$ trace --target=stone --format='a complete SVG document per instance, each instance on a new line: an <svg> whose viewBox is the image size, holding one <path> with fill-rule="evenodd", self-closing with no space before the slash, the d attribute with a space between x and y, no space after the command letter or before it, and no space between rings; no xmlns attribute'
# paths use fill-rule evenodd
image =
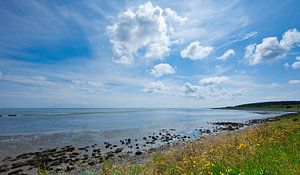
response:
<svg viewBox="0 0 300 175"><path fill-rule="evenodd" d="M136 151L135 154L135 155L139 155L144 154L140 151Z"/></svg>

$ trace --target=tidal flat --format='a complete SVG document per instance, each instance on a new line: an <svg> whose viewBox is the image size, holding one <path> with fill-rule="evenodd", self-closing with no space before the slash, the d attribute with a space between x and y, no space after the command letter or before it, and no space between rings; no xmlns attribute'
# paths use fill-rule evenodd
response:
<svg viewBox="0 0 300 175"><path fill-rule="evenodd" d="M142 162L154 151L167 149L172 146L188 144L196 140L203 139L207 136L225 132L238 130L270 119L288 113L279 111L269 111L265 112L257 111L245 111L210 109L81 109L74 110L70 109L52 109L44 110L40 109L12 110L10 111L6 109L1 111L8 116L0 118L0 142L1 160L0 172L5 174L14 173L32 174L37 173L39 168L44 168L49 172L61 173L64 172L75 173L87 169L101 169L102 163L107 160L120 163L136 162ZM17 114L17 116L12 117L7 114Z"/></svg>

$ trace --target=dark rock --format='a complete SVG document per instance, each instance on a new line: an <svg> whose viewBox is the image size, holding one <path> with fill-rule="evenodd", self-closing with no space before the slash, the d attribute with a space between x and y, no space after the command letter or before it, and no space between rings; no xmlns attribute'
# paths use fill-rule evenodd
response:
<svg viewBox="0 0 300 175"><path fill-rule="evenodd" d="M78 150L87 150L88 149L88 145L87 147L78 148Z"/></svg>
<svg viewBox="0 0 300 175"><path fill-rule="evenodd" d="M57 160L55 161L54 161L49 165L52 166L57 166L61 164L61 161Z"/></svg>
<svg viewBox="0 0 300 175"><path fill-rule="evenodd" d="M135 154L135 155L139 155L144 154L140 151L136 151Z"/></svg>
<svg viewBox="0 0 300 175"><path fill-rule="evenodd" d="M7 172L9 170L8 165L1 165L0 168L0 173L3 172Z"/></svg>
<svg viewBox="0 0 300 175"><path fill-rule="evenodd" d="M67 166L66 171L69 172L75 169L75 167L73 166Z"/></svg>
<svg viewBox="0 0 300 175"><path fill-rule="evenodd" d="M27 162L22 161L22 162L13 163L12 165L12 169L13 169L25 166L29 165L29 163Z"/></svg>
<svg viewBox="0 0 300 175"><path fill-rule="evenodd" d="M26 153L24 154L19 155L15 158L18 159L26 159L31 157L31 156L35 154L36 153Z"/></svg>
<svg viewBox="0 0 300 175"><path fill-rule="evenodd" d="M107 152L107 156L105 157L109 158L114 156L114 153L112 152Z"/></svg>
<svg viewBox="0 0 300 175"><path fill-rule="evenodd" d="M62 171L62 167L58 166L59 167L56 167L55 171L58 172L58 171Z"/></svg>
<svg viewBox="0 0 300 175"><path fill-rule="evenodd" d="M115 151L115 153L119 153L123 151L123 148L117 148Z"/></svg>
<svg viewBox="0 0 300 175"><path fill-rule="evenodd" d="M93 161L89 162L88 161L88 165L92 166L95 165L95 162Z"/></svg>
<svg viewBox="0 0 300 175"><path fill-rule="evenodd" d="M12 159L10 158L12 157L8 156L6 157L1 161L7 161Z"/></svg>
<svg viewBox="0 0 300 175"><path fill-rule="evenodd" d="M227 130L231 130L229 131L235 130L230 124L227 128Z"/></svg>
<svg viewBox="0 0 300 175"><path fill-rule="evenodd" d="M73 152L72 151L71 155L77 156L81 154L77 152Z"/></svg>
<svg viewBox="0 0 300 175"><path fill-rule="evenodd" d="M100 148L96 149L94 149L93 152L101 152Z"/></svg>

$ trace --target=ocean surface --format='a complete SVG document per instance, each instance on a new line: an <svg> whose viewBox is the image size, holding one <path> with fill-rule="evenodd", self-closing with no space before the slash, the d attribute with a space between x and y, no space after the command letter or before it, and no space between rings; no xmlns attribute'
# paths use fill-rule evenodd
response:
<svg viewBox="0 0 300 175"><path fill-rule="evenodd" d="M118 144L120 139L131 138L141 140L145 136L147 137L150 133L157 132L162 129L175 129L177 134L181 134L191 136L195 136L196 132L195 129L202 128L212 129L211 122L221 121L244 122L251 119L257 119L271 117L283 114L285 112L273 111L250 111L232 110L210 109L176 109L172 108L162 109L148 108L144 109L124 108L101 108L97 109L93 108L89 109L85 108L67 109L27 109L0 109L0 143L0 158L6 156L13 156L14 154L43 149L63 146L69 144L80 146L90 145L96 143L103 146L103 141L108 141L112 143Z"/></svg>
<svg viewBox="0 0 300 175"><path fill-rule="evenodd" d="M15 135L51 133L71 132L94 131L107 131L131 129L145 129L149 128L153 129L172 128L176 128L177 130L186 131L192 130L201 126L206 126L207 122L222 121L244 122L250 119L263 118L282 114L282 112L274 111L263 112L253 111L228 110L214 109L134 109L130 108L126 109L111 108L97 109L78 108L74 109L67 108L63 109L40 109L21 108L17 109L0 109L0 113L2 116L0 119L0 135Z"/></svg>

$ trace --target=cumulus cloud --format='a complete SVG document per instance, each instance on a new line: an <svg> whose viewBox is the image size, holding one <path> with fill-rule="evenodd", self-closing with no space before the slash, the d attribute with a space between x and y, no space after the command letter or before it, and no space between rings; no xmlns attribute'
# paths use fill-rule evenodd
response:
<svg viewBox="0 0 300 175"><path fill-rule="evenodd" d="M291 29L289 30L283 34L282 39L279 41L277 37L270 37L264 38L260 44L252 44L247 46L245 52L245 57L249 62L251 65L255 65L264 62L272 61L280 59L285 57L293 47L298 46L299 46L300 40L300 32L299 32L295 29Z"/></svg>
<svg viewBox="0 0 300 175"><path fill-rule="evenodd" d="M176 12L169 8L167 8L165 9L166 17L166 18L171 19L169 20L177 22L181 25L183 25L187 20L187 18L186 17L182 17L177 14Z"/></svg>
<svg viewBox="0 0 300 175"><path fill-rule="evenodd" d="M149 85L145 86L146 87L142 90L148 93L153 93L164 94L168 92L169 90L170 89L166 86L160 81L155 81L157 82L151 82Z"/></svg>
<svg viewBox="0 0 300 175"><path fill-rule="evenodd" d="M204 86L214 85L221 84L230 80L227 76L212 76L214 77L210 77L202 78L199 82L199 84L206 85Z"/></svg>
<svg viewBox="0 0 300 175"><path fill-rule="evenodd" d="M222 86L220 86L221 84L226 82L229 81L229 77L223 76L218 77L214 76L216 77L210 77L202 78L199 82L199 84L193 85L192 84L188 82L184 84L184 86L180 89L181 95L187 97L197 99L210 99L212 98L217 99L232 98L243 95L244 94L241 90L235 89L229 90L231 89L227 89Z"/></svg>
<svg viewBox="0 0 300 175"><path fill-rule="evenodd" d="M134 57L142 50L144 54L144 57L151 59L161 59L168 55L170 48L170 29L174 30L173 29L172 25L177 24L177 23L182 24L186 19L179 16L174 10L168 9L163 10L161 7L152 5L151 1L146 3L135 8L130 8L123 12L119 14L112 26L107 26L107 30L113 47L113 51L116 58L114 58L114 62L128 65L134 63Z"/></svg>
<svg viewBox="0 0 300 175"><path fill-rule="evenodd" d="M219 57L216 58L219 60L220 60L224 61L228 59L230 57L235 55L235 51L232 49L231 49L227 50L227 51L223 53L224 54Z"/></svg>
<svg viewBox="0 0 300 175"><path fill-rule="evenodd" d="M181 95L183 96L192 98L197 99L204 99L204 97L202 95L203 92L201 91L201 87L197 85L192 85L192 84L188 82L186 83L185 83L183 87L181 89L182 94Z"/></svg>
<svg viewBox="0 0 300 175"><path fill-rule="evenodd" d="M289 84L293 85L300 84L300 80L289 80Z"/></svg>
<svg viewBox="0 0 300 175"><path fill-rule="evenodd" d="M290 66L294 69L300 68L300 56L299 56L297 57L296 58L296 62L295 62Z"/></svg>
<svg viewBox="0 0 300 175"><path fill-rule="evenodd" d="M196 85L192 85L192 84L188 82L184 84L184 85L181 89L181 96L197 99L221 99L232 98L243 95L244 94L242 91L238 90L230 90L223 87L210 86Z"/></svg>
<svg viewBox="0 0 300 175"><path fill-rule="evenodd" d="M300 32L297 31L297 29L291 29L284 33L284 34L281 41L280 40L280 44L284 47L289 48L296 46L294 45L298 45L299 47L300 41Z"/></svg>
<svg viewBox="0 0 300 175"><path fill-rule="evenodd" d="M182 58L190 58L192 60L201 60L209 56L212 52L214 48L209 46L205 46L201 45L199 41L195 41L191 43L185 48L185 49L180 52Z"/></svg>
<svg viewBox="0 0 300 175"><path fill-rule="evenodd" d="M279 59L284 57L287 54L288 50L288 49L281 46L276 37L267 37L269 38L264 38L260 44L253 44L246 47L245 58L248 59L249 63L253 65L259 64L260 63L264 61L271 61L275 59Z"/></svg>
<svg viewBox="0 0 300 175"><path fill-rule="evenodd" d="M174 68L168 64L164 63L160 63L162 64L155 65L153 69L151 70L150 74L157 77L160 77L164 75L170 74L174 74L176 72Z"/></svg>

